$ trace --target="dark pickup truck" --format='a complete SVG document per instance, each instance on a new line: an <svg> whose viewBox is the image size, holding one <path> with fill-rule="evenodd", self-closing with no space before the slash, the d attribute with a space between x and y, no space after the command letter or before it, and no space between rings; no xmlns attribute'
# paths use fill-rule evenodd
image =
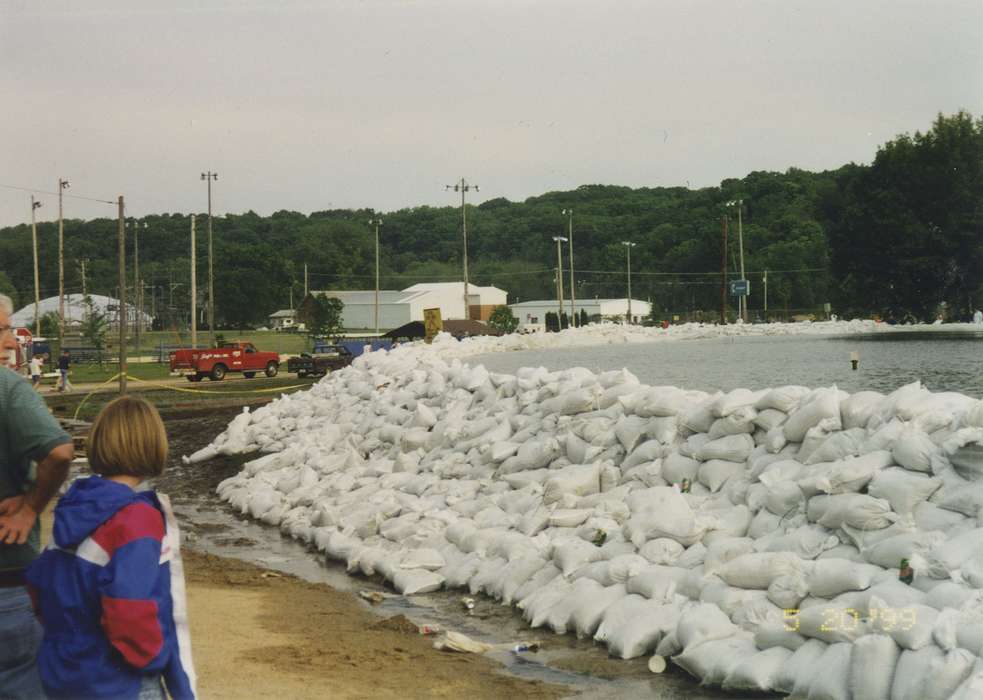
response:
<svg viewBox="0 0 983 700"><path fill-rule="evenodd" d="M288 372L295 373L300 377L311 376L323 376L329 371L340 369L351 364L354 358L353 354L346 348L340 345L318 345L314 354L303 353L299 356L288 358Z"/></svg>

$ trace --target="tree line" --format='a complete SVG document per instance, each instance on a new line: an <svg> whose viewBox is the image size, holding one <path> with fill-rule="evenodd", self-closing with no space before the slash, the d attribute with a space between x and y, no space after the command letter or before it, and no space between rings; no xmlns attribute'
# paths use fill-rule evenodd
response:
<svg viewBox="0 0 983 700"><path fill-rule="evenodd" d="M632 296L653 302L653 316L702 310L714 318L719 309L722 256L729 280L738 277L736 200L742 201L744 259L751 285L750 314L762 316L764 274L767 270L769 309L820 310L827 301L839 315L931 320L942 310L951 318L966 318L983 300L983 121L960 112L938 116L927 132L901 135L878 148L871 165L848 164L831 171L755 172L698 190L681 187L633 188L597 184L539 195L517 203L499 197L468 208L470 282L507 289L510 302L555 297L557 254L553 236L567 235L569 220L560 212L572 209L577 298L625 297L627 277L625 241L632 241ZM381 282L384 289L402 289L417 282L461 280L461 208L423 206L391 211L336 209L303 214L286 210L263 217L251 212L214 217L216 317L221 328L264 325L270 312L301 303L306 263L310 290L372 289L374 282L374 237L367 220L381 216ZM188 214L167 213L140 218L140 265L146 312L154 313L164 327L187 324L190 259ZM65 221L66 289L82 291L81 260L85 259L87 292L117 295L116 220ZM24 306L34 299L30 225L0 228L0 289ZM57 224L39 223L42 298L57 294ZM199 213L198 258L199 294L204 294L207 271L203 216ZM569 288L568 244L562 244L564 285ZM723 216L728 216L728 248L722 249Z"/></svg>

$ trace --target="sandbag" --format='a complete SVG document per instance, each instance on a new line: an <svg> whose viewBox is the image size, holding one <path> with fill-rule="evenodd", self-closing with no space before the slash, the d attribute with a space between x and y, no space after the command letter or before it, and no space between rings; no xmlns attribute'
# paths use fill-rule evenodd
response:
<svg viewBox="0 0 983 700"><path fill-rule="evenodd" d="M854 700L891 700L891 689L895 670L901 650L889 636L881 634L868 634L854 641L849 674L849 686Z"/></svg>

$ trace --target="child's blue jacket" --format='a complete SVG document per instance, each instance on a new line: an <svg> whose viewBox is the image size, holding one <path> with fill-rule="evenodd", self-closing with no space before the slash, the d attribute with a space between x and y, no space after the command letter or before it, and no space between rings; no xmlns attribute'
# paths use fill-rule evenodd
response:
<svg viewBox="0 0 983 700"><path fill-rule="evenodd" d="M59 502L55 510L52 541L28 570L28 582L45 632L38 660L43 685L50 698L137 698L143 676L162 674L170 696L176 700L194 699L194 673L191 661L182 570L172 571L173 537L179 536L167 528L165 515L157 496L151 491L135 491L123 484L95 476L77 480Z"/></svg>

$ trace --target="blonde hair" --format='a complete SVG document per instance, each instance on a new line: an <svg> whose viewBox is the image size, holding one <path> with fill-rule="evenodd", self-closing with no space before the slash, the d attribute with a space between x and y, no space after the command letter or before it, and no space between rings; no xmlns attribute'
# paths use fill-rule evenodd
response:
<svg viewBox="0 0 983 700"><path fill-rule="evenodd" d="M166 431L157 409L143 398L122 395L105 406L96 418L90 430L87 446L87 455L92 471L103 476L128 475L146 477L159 476L163 471L166 462L168 450Z"/></svg>

